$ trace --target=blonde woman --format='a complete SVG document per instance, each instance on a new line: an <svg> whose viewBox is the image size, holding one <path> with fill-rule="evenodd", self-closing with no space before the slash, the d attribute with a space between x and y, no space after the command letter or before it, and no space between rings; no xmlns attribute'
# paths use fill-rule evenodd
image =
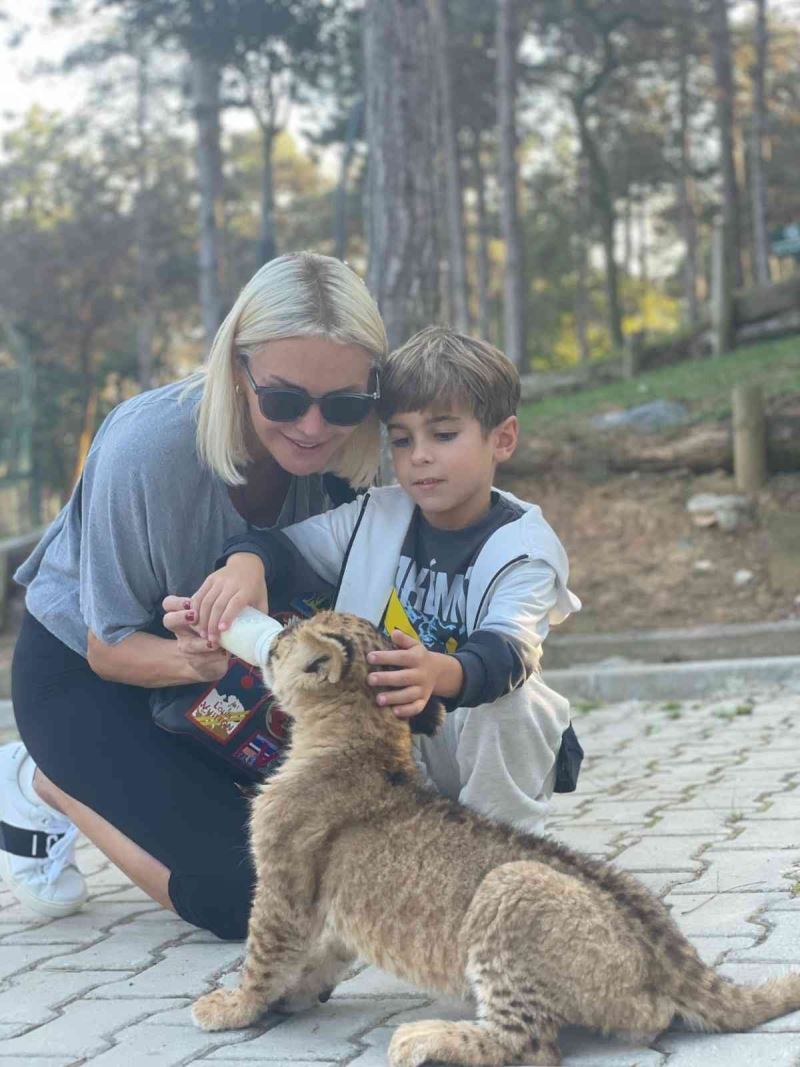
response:
<svg viewBox="0 0 800 1067"><path fill-rule="evenodd" d="M218 679L227 669L227 655L185 627L173 626L177 641L161 627L164 609L175 617L212 568L225 540L250 528L293 523L329 508L335 487L327 471L357 487L370 483L378 463L379 437L375 403L387 339L377 307L356 275L338 259L301 252L266 263L247 284L218 332L204 373L143 394L116 407L97 433L81 479L70 500L15 577L26 589L26 614L15 653L12 696L22 742L0 749L0 872L17 899L50 918L72 913L87 899L84 879L74 864L74 841L80 830L155 901L224 939L245 938L252 882L246 827L248 804L231 770L219 759L153 725L149 710L150 689Z"/></svg>

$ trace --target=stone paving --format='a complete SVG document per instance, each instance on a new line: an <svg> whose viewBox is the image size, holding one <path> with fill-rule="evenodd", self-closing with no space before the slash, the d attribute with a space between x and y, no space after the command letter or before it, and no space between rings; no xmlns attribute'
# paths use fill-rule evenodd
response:
<svg viewBox="0 0 800 1067"><path fill-rule="evenodd" d="M575 721L588 755L577 794L557 797L549 832L577 848L615 860L663 897L704 958L738 981L755 982L800 967L800 685L683 703L629 703L575 709ZM242 946L226 944L188 926L147 899L88 844L81 845L78 859L90 882L90 902L79 915L52 923L29 917L4 890L0 896L0 1067L183 1065L310 1064L373 1067L384 1064L392 1028L403 1020L469 1015L468 1006L439 1001L372 968L363 968L340 986L329 1003L299 1017L268 1017L259 1028L225 1034L204 1034L192 1025L188 1009L193 998L221 982L234 984ZM753 1067L800 1067L800 1011L744 1035L696 1035L675 1026L646 1049L570 1028L562 1033L563 1062L570 1067Z"/></svg>

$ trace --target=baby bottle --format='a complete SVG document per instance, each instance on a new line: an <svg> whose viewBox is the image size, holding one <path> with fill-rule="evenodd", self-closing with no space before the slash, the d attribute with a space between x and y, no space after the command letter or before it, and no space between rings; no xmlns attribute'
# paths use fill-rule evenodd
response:
<svg viewBox="0 0 800 1067"><path fill-rule="evenodd" d="M273 640L283 628L277 620L252 607L246 607L238 615L228 629L220 631L219 640L223 647L229 652L252 665L263 668Z"/></svg>

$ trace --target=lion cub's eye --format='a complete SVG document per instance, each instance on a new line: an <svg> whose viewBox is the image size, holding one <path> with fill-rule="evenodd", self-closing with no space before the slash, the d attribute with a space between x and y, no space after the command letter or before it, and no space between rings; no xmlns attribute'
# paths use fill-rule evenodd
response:
<svg viewBox="0 0 800 1067"><path fill-rule="evenodd" d="M322 665L326 664L330 658L327 654L316 659L304 668L304 673L317 673Z"/></svg>

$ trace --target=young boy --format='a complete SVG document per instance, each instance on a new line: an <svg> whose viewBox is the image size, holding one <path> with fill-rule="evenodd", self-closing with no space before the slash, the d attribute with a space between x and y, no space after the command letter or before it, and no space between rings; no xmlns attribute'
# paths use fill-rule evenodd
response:
<svg viewBox="0 0 800 1067"><path fill-rule="evenodd" d="M296 587L306 567L336 588L335 609L353 612L386 629L396 648L371 654L373 684L392 688L376 698L405 718L420 712L432 694L441 697L449 713L436 738L419 738L419 758L438 791L521 830L541 831L553 788L574 789L581 752L570 726L568 702L543 684L539 670L542 643L550 627L581 607L567 587L568 565L563 547L536 507L492 488L495 467L512 455L517 444L519 381L515 368L501 352L486 343L437 326L423 330L390 356L381 380L380 414L387 428L398 485L373 489L350 503L280 531L254 531L225 545L226 566L210 576L192 600L199 630L214 642L246 603L264 607L264 588L277 580Z"/></svg>

